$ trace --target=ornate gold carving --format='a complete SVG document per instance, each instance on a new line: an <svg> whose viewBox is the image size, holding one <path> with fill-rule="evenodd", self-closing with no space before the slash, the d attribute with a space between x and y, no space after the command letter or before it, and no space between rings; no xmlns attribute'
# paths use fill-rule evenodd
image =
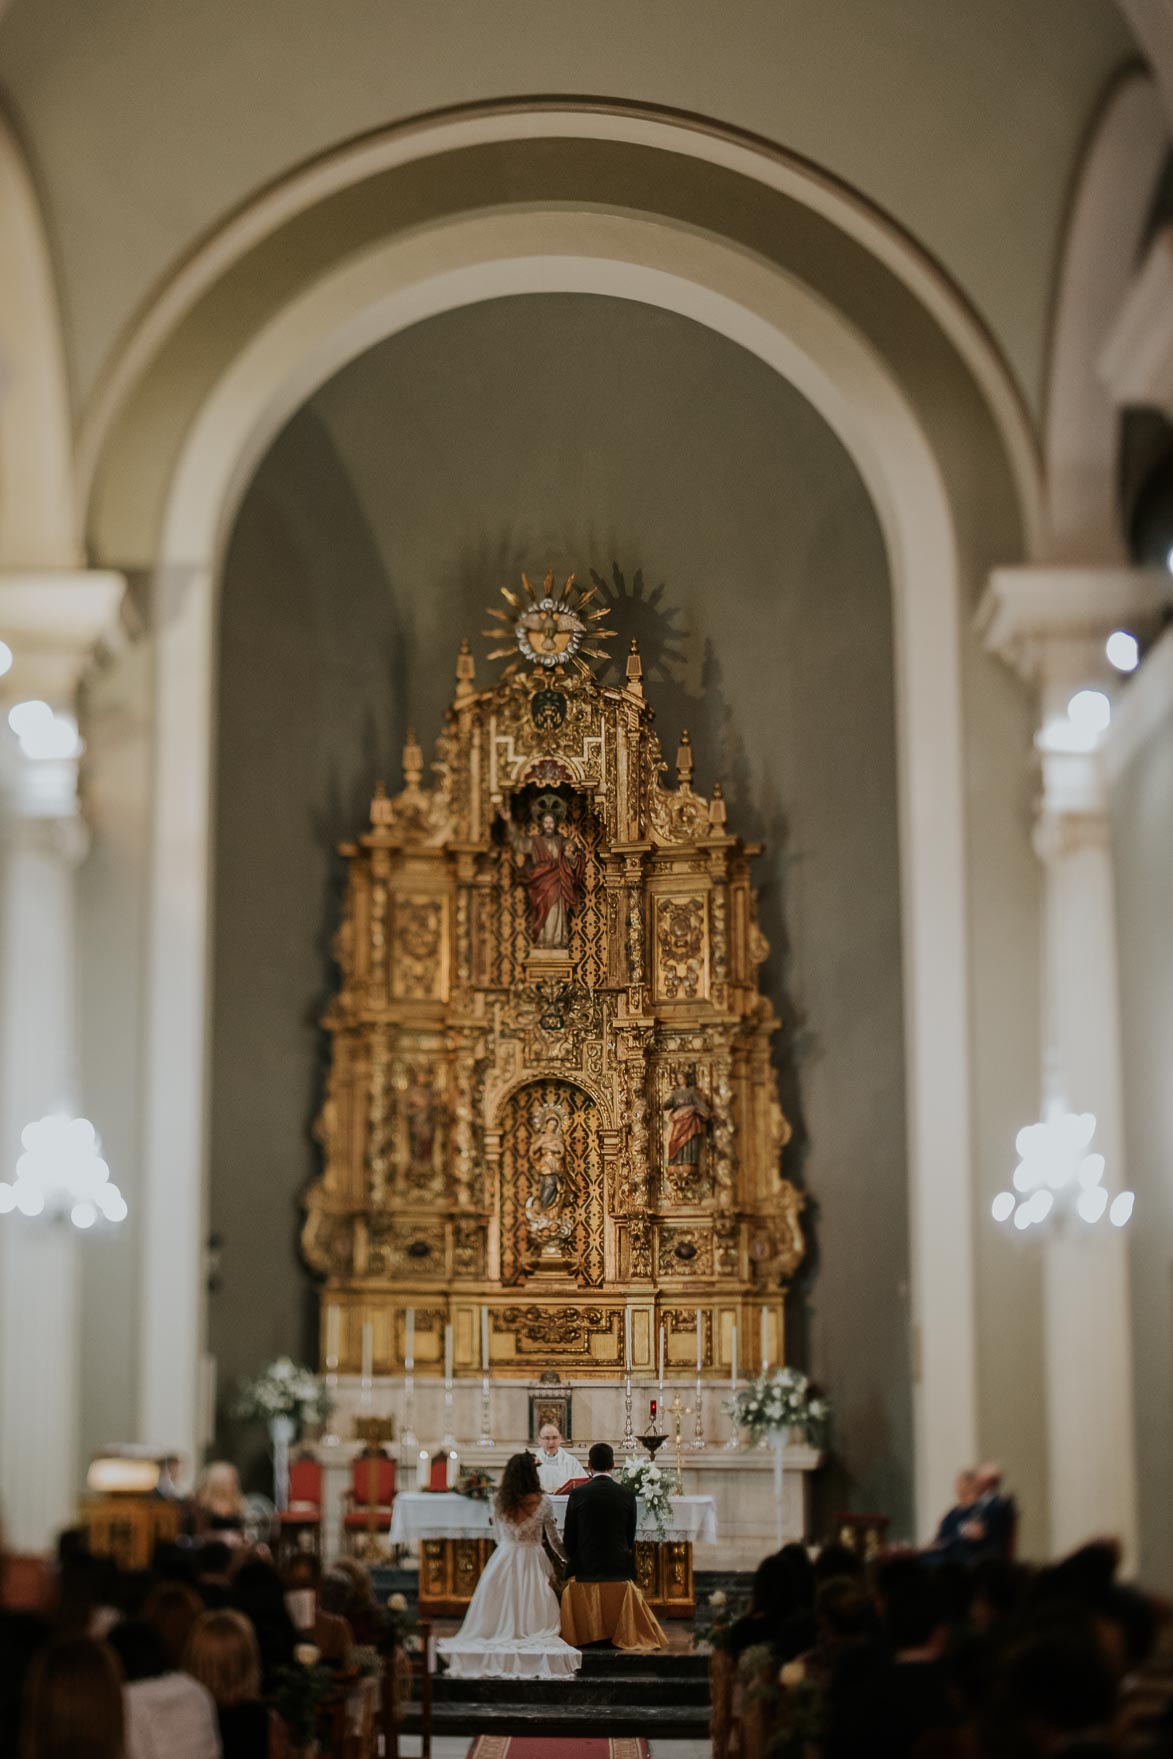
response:
<svg viewBox="0 0 1173 1759"><path fill-rule="evenodd" d="M480 1371L469 1315L486 1293L508 1291L522 1304L493 1312L516 1339L494 1362L494 1373L523 1376L549 1351L583 1375L614 1373L619 1298L631 1283L654 1300L657 1282L720 1299L749 1315L764 1278L785 1283L802 1259L801 1198L777 1173L788 1128L777 1099L769 1049L778 1022L756 983L765 954L748 867L754 851L729 830L719 786L706 798L695 790L692 742L683 734L669 783L637 651L614 686L576 668L606 611L602 584L586 594L550 585L508 593L500 623L510 665L499 682L481 690L467 645L456 660L456 690L429 769L413 733L405 740L400 792L375 789L368 829L343 848L348 875L345 910L334 940L339 986L322 1019L332 1047L325 1096L315 1130L323 1165L306 1198L305 1258L325 1280L323 1299L364 1315L389 1314L395 1351L403 1349L405 1308L415 1309L420 1373L440 1371L439 1327L454 1321L457 1375ZM354 1372L362 1324L348 1319L342 1372Z"/></svg>

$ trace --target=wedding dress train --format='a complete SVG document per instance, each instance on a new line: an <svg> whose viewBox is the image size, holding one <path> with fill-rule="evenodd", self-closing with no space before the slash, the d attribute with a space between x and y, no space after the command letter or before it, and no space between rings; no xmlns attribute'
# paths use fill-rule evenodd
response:
<svg viewBox="0 0 1173 1759"><path fill-rule="evenodd" d="M541 1545L544 1534L558 1558L566 1561L548 1497L544 1495L531 1515L512 1524L494 1504L494 1535L496 1547L478 1583L463 1624L454 1637L437 1642L437 1652L447 1660L451 1676L466 1678L505 1676L520 1678L551 1678L572 1675L581 1665L581 1652L561 1640L559 1605L551 1584L553 1569Z"/></svg>

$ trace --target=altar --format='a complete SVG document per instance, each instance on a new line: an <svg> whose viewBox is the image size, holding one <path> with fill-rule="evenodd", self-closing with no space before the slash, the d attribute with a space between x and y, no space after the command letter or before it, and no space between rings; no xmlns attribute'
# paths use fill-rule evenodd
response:
<svg viewBox="0 0 1173 1759"><path fill-rule="evenodd" d="M321 1022L329 1042L328 1075L315 1129L323 1166L307 1192L302 1252L321 1284L319 1342L336 1435L321 1456L337 1489L357 1417L392 1426L402 1496L439 1451L494 1468L534 1437L532 1392L539 1381L573 1418L573 1448L603 1438L630 1457L649 1426L672 1435L659 1460L674 1467L678 1433L687 1494L712 1499L722 1531L722 1561L751 1566L784 1535L803 1537L814 1449L790 1449L782 1463L731 1438L721 1405L737 1385L786 1360L786 1292L805 1255L804 1195L784 1174L790 1126L781 1109L772 1045L780 1023L760 981L767 953L750 866L759 850L730 828L720 781L698 792L689 734L681 732L670 781L634 640L610 683L598 675L609 633L598 587L547 579L503 588L490 659L508 662L497 679L481 684L469 642L457 654L455 689L431 766L409 732L399 792L376 788L366 830L339 850L346 865L345 903L333 947L339 979ZM669 1543L716 1550L701 1533ZM326 1510L327 1556L338 1527Z"/></svg>
<svg viewBox="0 0 1173 1759"><path fill-rule="evenodd" d="M396 1499L389 1538L392 1545L418 1544L420 1552L419 1605L424 1616L461 1616L466 1608L494 1545L490 1505L455 1493L404 1493ZM638 1504L636 1562L638 1583L659 1617L690 1617L696 1612L693 1579L693 1542L716 1543L717 1523L713 1499L703 1496L673 1497L671 1519L660 1534L652 1513L642 1502ZM559 1532L564 1526L568 1496L550 1497Z"/></svg>

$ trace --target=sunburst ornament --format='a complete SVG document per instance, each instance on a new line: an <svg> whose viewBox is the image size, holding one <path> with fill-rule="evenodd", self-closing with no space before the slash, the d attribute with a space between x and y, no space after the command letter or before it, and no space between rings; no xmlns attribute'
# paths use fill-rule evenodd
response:
<svg viewBox="0 0 1173 1759"><path fill-rule="evenodd" d="M587 608L599 592L596 584L584 589L577 588L574 575L569 575L560 590L555 588L553 570L547 570L541 591L535 588L523 572L521 593L509 588L500 589L510 611L491 608L488 614L497 624L481 633L497 641L510 636L510 644L490 651L489 659L510 658L505 676L517 670L523 661L546 671L557 671L573 665L585 675L592 671L587 659L607 659L606 649L594 644L612 637L615 632L600 626L609 613L608 605L592 610Z"/></svg>

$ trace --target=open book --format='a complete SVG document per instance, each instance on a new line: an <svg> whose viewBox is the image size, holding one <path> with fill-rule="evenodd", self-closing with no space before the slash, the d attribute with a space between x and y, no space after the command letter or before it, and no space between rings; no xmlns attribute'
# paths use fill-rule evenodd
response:
<svg viewBox="0 0 1173 1759"><path fill-rule="evenodd" d="M583 1476L581 1477L573 1477L564 1482L554 1494L561 1496L567 1494L574 1489L590 1482L589 1477Z"/></svg>

